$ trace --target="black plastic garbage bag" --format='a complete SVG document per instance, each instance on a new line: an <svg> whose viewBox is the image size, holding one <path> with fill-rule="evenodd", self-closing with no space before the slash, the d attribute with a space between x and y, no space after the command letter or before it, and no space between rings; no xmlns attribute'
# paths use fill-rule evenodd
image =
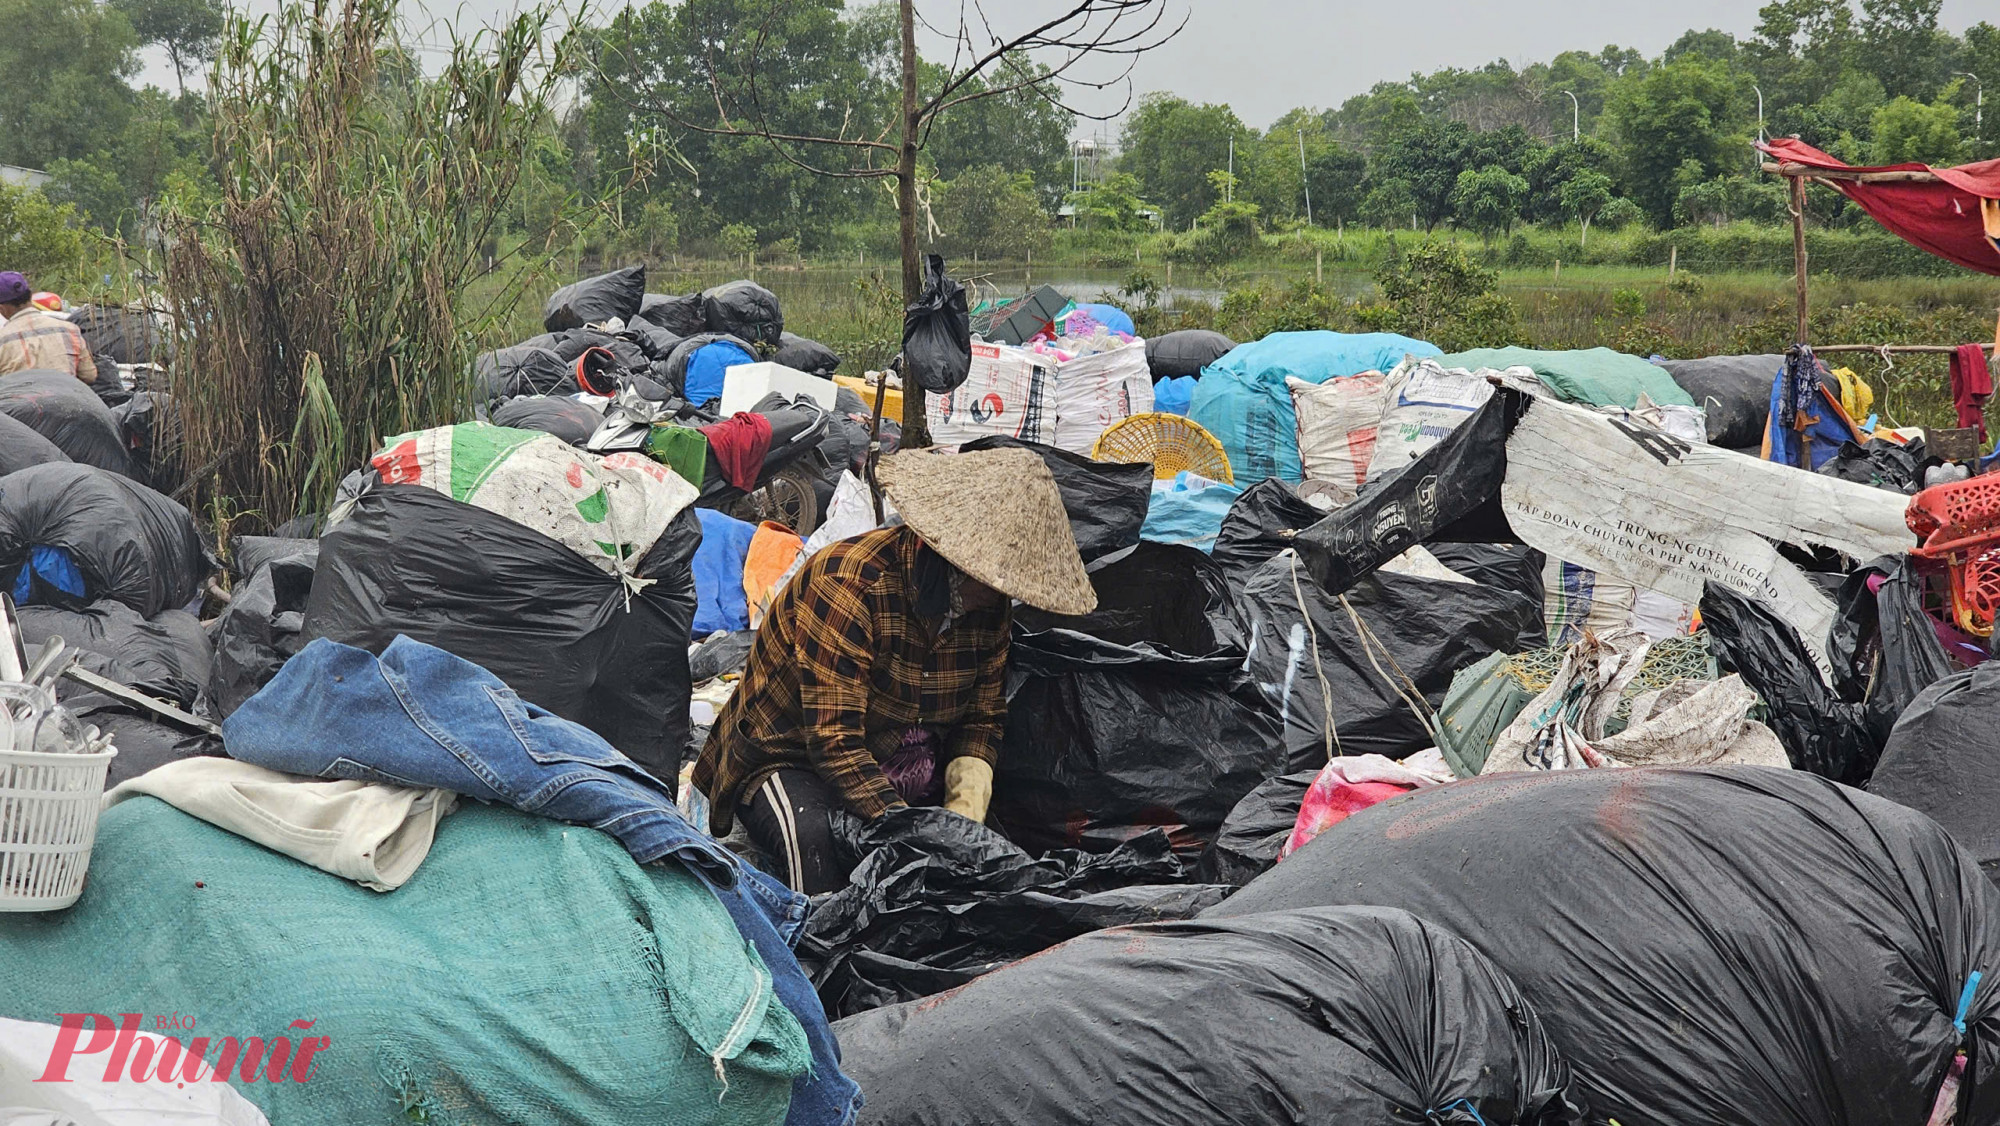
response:
<svg viewBox="0 0 2000 1126"><path fill-rule="evenodd" d="M925 255L925 283L917 301L906 307L902 343L906 379L914 381L916 387L931 393L948 393L966 381L970 368L970 332L967 299L963 286L946 275L942 255Z"/></svg>
<svg viewBox="0 0 2000 1126"><path fill-rule="evenodd" d="M1843 701L1860 702L1869 734L1878 745L1886 743L1901 714L1928 688L1963 667L1948 655L1924 606L1924 581L1908 556L1879 558L1848 575L1836 597L1837 613L1827 646L1833 673L1832 684ZM1966 662L1984 660L1983 649L1962 654ZM1870 581L1880 579L1879 590L1870 591Z"/></svg>
<svg viewBox="0 0 2000 1126"><path fill-rule="evenodd" d="M123 433L135 477L159 491L171 494L184 483L181 453L183 433L182 419L169 394L163 391L140 391L111 409Z"/></svg>
<svg viewBox="0 0 2000 1126"><path fill-rule="evenodd" d="M701 294L702 309L707 332L732 336L753 344L762 343L777 347L783 331L783 316L778 299L771 291L751 281L740 280L710 288Z"/></svg>
<svg viewBox="0 0 2000 1126"><path fill-rule="evenodd" d="M643 296L638 318L679 337L695 335L708 330L700 294L677 296L648 293Z"/></svg>
<svg viewBox="0 0 2000 1126"><path fill-rule="evenodd" d="M1075 936L1105 927L1188 917L1219 902L1228 889L1181 883L1186 875L1163 833L1148 833L1100 856L1065 850L1035 858L991 829L936 807L896 809L869 823L840 813L834 819L837 846L855 863L847 886L816 900L798 951L830 1014L846 1015L952 988L996 967Z"/></svg>
<svg viewBox="0 0 2000 1126"><path fill-rule="evenodd" d="M565 394L577 391L573 367L551 348L529 344L479 354L475 362L479 402L486 404L524 395Z"/></svg>
<svg viewBox="0 0 2000 1126"><path fill-rule="evenodd" d="M781 334L774 362L794 369L828 378L833 376L842 361L841 357L829 347L817 341L786 332Z"/></svg>
<svg viewBox="0 0 2000 1126"><path fill-rule="evenodd" d="M690 654L690 674L693 683L698 684L734 672L740 672L745 666L756 635L751 629L717 634L700 643Z"/></svg>
<svg viewBox="0 0 2000 1126"><path fill-rule="evenodd" d="M0 414L0 477L39 464L68 462L72 460L61 449L27 424L5 414Z"/></svg>
<svg viewBox="0 0 2000 1126"><path fill-rule="evenodd" d="M348 518L326 532L304 621L304 641L325 637L378 652L401 633L486 667L531 702L590 728L649 771L670 779L686 741L690 691L687 643L696 606L691 560L701 538L692 508L677 515L635 571L653 583L628 596L624 584L558 542L504 517L417 486L389 484L363 492Z"/></svg>
<svg viewBox="0 0 2000 1126"><path fill-rule="evenodd" d="M586 443L604 421L605 415L601 409L567 396L522 396L505 401L492 412L490 421L497 426L542 431L580 448Z"/></svg>
<svg viewBox="0 0 2000 1126"><path fill-rule="evenodd" d="M1737 672L1769 709L1767 724L1783 743L1794 768L1856 786L1865 784L1881 752L1881 743L1871 734L1863 705L1843 701L1828 685L1795 629L1764 603L1709 582L1699 607L1719 665L1724 672Z"/></svg>
<svg viewBox="0 0 2000 1126"><path fill-rule="evenodd" d="M247 582L239 585L213 627L215 654L209 694L224 718L261 689L304 644L304 613L311 594L317 557L317 544L313 555L295 554L268 560L253 571Z"/></svg>
<svg viewBox="0 0 2000 1126"><path fill-rule="evenodd" d="M1211 846L1202 855L1198 871L1204 881L1240 886L1246 884L1277 862L1284 844L1295 827L1304 796L1320 771L1316 768L1273 777L1252 790L1229 813Z"/></svg>
<svg viewBox="0 0 2000 1126"><path fill-rule="evenodd" d="M1873 439L1864 446L1850 441L1842 443L1835 455L1816 470L1820 474L1911 496L1921 489L1924 468L1940 463L1939 459L1927 457L1921 438L1906 444L1900 444L1882 439Z"/></svg>
<svg viewBox="0 0 2000 1126"><path fill-rule="evenodd" d="M960 447L967 452L1009 447L1027 448L1041 457L1050 470L1060 491L1079 553L1086 563L1138 543L1150 502L1154 472L1151 464L1098 462L1076 453L995 434L969 442Z"/></svg>
<svg viewBox="0 0 2000 1126"><path fill-rule="evenodd" d="M210 681L212 658L208 637L197 617L180 610L165 610L148 619L123 604L107 599L76 610L34 605L18 608L21 630L31 656L51 638L61 636L68 650L105 657L104 663L86 662L92 670L183 707L191 707ZM59 683L64 697L81 689L66 680Z"/></svg>
<svg viewBox="0 0 2000 1126"><path fill-rule="evenodd" d="M97 693L84 693L64 699L63 704L84 724L97 726L110 737L118 753L107 770L107 788L175 761L197 756L226 757L225 746L219 737L177 727Z"/></svg>
<svg viewBox="0 0 2000 1126"><path fill-rule="evenodd" d="M134 474L122 427L110 408L88 387L68 373L34 369L0 377L0 412L28 425L63 451L70 460L130 477Z"/></svg>
<svg viewBox="0 0 2000 1126"><path fill-rule="evenodd" d="M1284 767L1278 714L1244 670L1246 638L1220 567L1194 547L1145 543L1091 574L1100 601L1095 612L1079 618L1024 611L1017 615L1010 651L1008 718L990 818L1010 837L1031 850L1072 846L1101 852L1150 827L1167 828L1190 859L1204 847L1239 798Z"/></svg>
<svg viewBox="0 0 2000 1126"><path fill-rule="evenodd" d="M148 617L195 600L210 569L208 557L187 510L169 498L129 478L87 465L59 463L30 467L0 479L0 572L11 574L38 545L66 550L83 575L87 603L109 597Z"/></svg>
<svg viewBox="0 0 2000 1126"><path fill-rule="evenodd" d="M1331 755L1377 753L1396 760L1436 744L1430 726L1456 671L1496 652L1520 652L1523 638L1541 634L1541 603L1501 588L1377 571L1336 596L1317 586L1293 554L1271 558L1243 581L1240 604L1253 632L1246 669L1283 722L1286 770L1323 766ZM1330 700L1333 714L1329 730L1324 701Z"/></svg>
<svg viewBox="0 0 2000 1126"><path fill-rule="evenodd" d="M1671 377L1705 412L1708 442L1731 449L1760 445L1764 435L1773 383L1783 366L1784 356L1776 354L1709 357L1690 360L1668 360L1662 365Z"/></svg>
<svg viewBox="0 0 2000 1126"><path fill-rule="evenodd" d="M1213 558L1227 569L1236 583L1270 558L1290 548L1299 533L1325 519L1327 514L1300 498L1282 479L1271 477L1251 485L1231 505L1222 522L1211 553Z"/></svg>
<svg viewBox="0 0 2000 1126"><path fill-rule="evenodd" d="M1989 662L1941 679L1919 695L1896 723L1867 787L1869 792L1925 814L1937 822L1972 855L1988 878L2000 883L2000 662Z"/></svg>
<svg viewBox="0 0 2000 1126"><path fill-rule="evenodd" d="M548 332L557 332L605 322L614 318L627 322L639 314L644 296L646 271L644 265L635 265L579 281L563 287L550 296L544 308L543 325Z"/></svg>
<svg viewBox="0 0 2000 1126"><path fill-rule="evenodd" d="M1167 378L1200 375L1202 369L1237 347L1237 343L1221 333L1209 330L1185 329L1166 333L1146 340L1146 354L1151 376L1156 381Z"/></svg>
<svg viewBox="0 0 2000 1126"><path fill-rule="evenodd" d="M1801 772L1757 767L1609 769L1494 775L1416 791L1350 815L1202 918L1207 919L1317 906L1363 904L1398 907L1466 938L1517 983L1567 1057L1595 1123L1703 1123L1712 1126L1872 1126L1925 1123L1957 1050L1970 1054L1957 1121L1962 1126L2000 1123L2000 987L2000 894L1937 823L1890 802Z"/></svg>
<svg viewBox="0 0 2000 1126"><path fill-rule="evenodd" d="M574 378L576 362L594 348L610 354L612 361L607 365L596 365L620 371L648 371L652 362L648 350L631 338L590 328L581 328L557 334L549 346L563 362ZM594 367L588 374L598 374Z"/></svg>
<svg viewBox="0 0 2000 1126"><path fill-rule="evenodd" d="M231 542L230 570L233 575L246 579L254 575L264 564L289 559L301 559L308 567L316 565L319 549L318 539L281 536L244 536L235 537Z"/></svg>
<svg viewBox="0 0 2000 1126"><path fill-rule="evenodd" d="M1418 1124L1567 1126L1584 1120L1571 1098L1569 1068L1521 991L1465 940L1399 910L1358 907L1273 912L1251 918L1159 923L1080 937L942 996L850 1017L835 1024L844 1068L864 1089L861 1123L879 1126L1017 1122L1057 1126L1209 1126L1224 1123Z"/></svg>
<svg viewBox="0 0 2000 1126"><path fill-rule="evenodd" d="M683 337L640 319L634 319L617 335L617 339L637 346L649 362L666 360Z"/></svg>
<svg viewBox="0 0 2000 1126"><path fill-rule="evenodd" d="M1357 500L1295 535L1295 545L1307 568L1327 591L1337 593L1414 545L1442 542L1512 543L1519 541L1498 505L1500 485L1506 474L1506 439L1531 403L1525 394L1500 387L1484 405L1416 460L1397 471L1365 486Z"/></svg>

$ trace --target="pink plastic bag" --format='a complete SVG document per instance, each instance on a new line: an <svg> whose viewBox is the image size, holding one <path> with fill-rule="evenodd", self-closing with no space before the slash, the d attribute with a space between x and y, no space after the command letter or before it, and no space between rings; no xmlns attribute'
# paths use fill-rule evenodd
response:
<svg viewBox="0 0 2000 1126"><path fill-rule="evenodd" d="M1392 760L1378 754L1334 758L1323 768L1304 796L1298 818L1279 856L1282 860L1329 827L1370 806L1415 789L1452 780L1449 771Z"/></svg>

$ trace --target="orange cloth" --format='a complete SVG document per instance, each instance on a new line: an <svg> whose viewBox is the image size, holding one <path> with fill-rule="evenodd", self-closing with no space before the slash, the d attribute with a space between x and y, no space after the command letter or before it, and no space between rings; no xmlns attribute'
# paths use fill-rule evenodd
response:
<svg viewBox="0 0 2000 1126"><path fill-rule="evenodd" d="M752 629L759 628L776 593L775 585L787 572L803 547L803 540L785 525L768 520L761 523L751 539L745 558L743 583Z"/></svg>

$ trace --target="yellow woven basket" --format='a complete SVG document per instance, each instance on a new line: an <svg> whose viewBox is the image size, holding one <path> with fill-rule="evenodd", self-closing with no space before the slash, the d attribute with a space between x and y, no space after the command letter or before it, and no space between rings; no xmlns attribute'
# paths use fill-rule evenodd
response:
<svg viewBox="0 0 2000 1126"><path fill-rule="evenodd" d="M1132 415L1107 428L1094 445L1091 456L1096 461L1118 463L1148 462L1154 466L1156 479L1168 479L1185 470L1222 483L1233 484L1233 474L1224 448L1212 434L1183 415L1155 412Z"/></svg>

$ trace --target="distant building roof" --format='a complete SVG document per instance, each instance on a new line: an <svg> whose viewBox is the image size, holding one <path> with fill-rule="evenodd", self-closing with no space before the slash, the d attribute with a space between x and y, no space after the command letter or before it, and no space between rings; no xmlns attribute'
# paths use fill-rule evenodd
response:
<svg viewBox="0 0 2000 1126"><path fill-rule="evenodd" d="M0 183L19 187L40 188L52 180L48 173L40 170L0 163Z"/></svg>

